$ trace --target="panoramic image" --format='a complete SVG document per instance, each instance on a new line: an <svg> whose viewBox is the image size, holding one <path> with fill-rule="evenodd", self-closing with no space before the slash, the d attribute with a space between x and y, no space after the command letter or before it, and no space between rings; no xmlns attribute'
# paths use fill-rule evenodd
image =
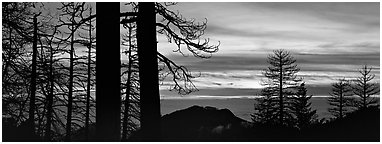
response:
<svg viewBox="0 0 382 144"><path fill-rule="evenodd" d="M2 142L380 142L380 2L375 2L2 2Z"/></svg>

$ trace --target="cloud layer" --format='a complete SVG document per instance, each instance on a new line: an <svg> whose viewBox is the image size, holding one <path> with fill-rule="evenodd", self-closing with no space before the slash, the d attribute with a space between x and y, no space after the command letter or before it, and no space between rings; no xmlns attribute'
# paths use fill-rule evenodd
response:
<svg viewBox="0 0 382 144"><path fill-rule="evenodd" d="M201 90L191 95L226 95L254 95L261 87L262 72L268 65L266 60L268 55L275 49L285 49L291 52L296 59L301 70L298 75L304 78L311 94L320 95L327 95L330 90L330 85L339 78L353 78L358 76L357 70L361 65L368 64L374 68L373 72L376 76L375 80L379 82L380 56L380 10L379 3L270 3L179 3L169 9L177 10L186 18L193 18L197 21L203 21L206 17L208 21L204 37L211 39L212 44L216 44L217 40L221 42L219 52L209 59L199 59L190 57L185 57L171 51L175 49L175 44L168 44L164 36L158 35L158 49L171 59L195 72L201 72L201 77L194 79L194 83ZM163 95L177 95L163 91L167 88L161 87Z"/></svg>

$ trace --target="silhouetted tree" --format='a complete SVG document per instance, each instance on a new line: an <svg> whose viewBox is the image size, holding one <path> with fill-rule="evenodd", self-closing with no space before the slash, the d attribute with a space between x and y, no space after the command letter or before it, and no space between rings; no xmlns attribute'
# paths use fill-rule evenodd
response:
<svg viewBox="0 0 382 144"><path fill-rule="evenodd" d="M139 69L140 90L141 114L141 125L142 131L146 139L152 141L152 140L157 141L160 139L160 120L161 116L160 111L159 80L158 75L157 49L156 32L156 25L155 3L151 2L142 2L138 4L138 8L137 35L137 43L138 49Z"/></svg>
<svg viewBox="0 0 382 144"><path fill-rule="evenodd" d="M296 61L292 55L287 51L281 49L279 50L273 50L274 55L269 55L267 62L271 65L264 71L264 75L268 80L263 83L264 87L265 85L269 91L272 91L272 96L277 96L278 103L277 108L278 106L277 114L279 119L278 123L282 125L289 125L293 122L293 117L290 111L290 103L289 99L293 94L293 90L301 79L297 78L296 73L300 70L295 63ZM284 121L288 119L288 122Z"/></svg>
<svg viewBox="0 0 382 144"><path fill-rule="evenodd" d="M45 136L45 141L51 141L52 139L52 130L51 128L53 123L53 119L54 107L53 108L54 103L55 87L56 86L55 81L59 80L61 79L56 79L55 76L60 77L56 74L55 69L55 64L57 60L55 59L55 55L57 55L60 44L55 42L54 40L56 33L60 33L58 32L57 27L50 25L52 26L53 30L52 34L47 34L45 38L45 44L41 44L41 47L44 47L49 48L49 66L48 83L49 91L47 96L46 97L46 108L47 110L46 115Z"/></svg>
<svg viewBox="0 0 382 144"><path fill-rule="evenodd" d="M333 92L329 93L331 97L328 98L329 104L334 107L330 108L329 107L329 112L330 112L337 118L338 118L342 119L347 111L348 111L348 107L351 106L351 102L349 98L347 97L352 95L352 89L351 89L349 81L344 78L340 79L336 83L332 84L332 91Z"/></svg>
<svg viewBox="0 0 382 144"><path fill-rule="evenodd" d="M295 116L297 124L296 124L299 129L301 129L305 128L314 122L317 117L316 110L312 110L311 105L310 99L312 98L312 95L307 95L307 90L304 83L297 87L297 91L295 96L292 99L291 108L292 112Z"/></svg>
<svg viewBox="0 0 382 144"><path fill-rule="evenodd" d="M273 96L271 89L265 88L261 90L261 94L259 94L263 97L256 99L255 108L255 113L251 115L252 117L253 122L263 124L275 124L277 121L277 107L276 103L278 102L276 98L271 96Z"/></svg>
<svg viewBox="0 0 382 144"><path fill-rule="evenodd" d="M23 127L22 132L19 132L23 140L30 141L35 141L38 135L42 137L41 123L44 115L40 109L44 101L41 96L42 93L41 86L45 82L40 78L44 65L42 58L43 52L42 40L41 36L44 35L45 23L41 15L40 8L37 3L23 2L25 3L10 2L12 3L3 3L2 12L3 12L3 66L3 100L6 111L2 114L14 118L18 127ZM39 46L41 49L39 54L38 50ZM4 29L10 30L5 32ZM4 37L5 33L7 37ZM8 41L10 43L4 43ZM25 116L27 113L28 117ZM32 50L27 49L32 48Z"/></svg>
<svg viewBox="0 0 382 144"><path fill-rule="evenodd" d="M68 95L66 120L66 141L71 141L71 132L73 128L78 128L86 122L87 90L87 64L88 66L87 59L88 58L85 54L80 56L76 54L75 44L89 45L87 41L83 38L75 36L79 29L91 21L94 16L90 14L86 17L84 17L85 12L90 8L86 7L84 2L80 3L62 3L62 7L58 8L61 12L59 19L60 26L66 26L66 34L68 35L60 39L66 42L69 45L65 46L70 48L66 51L69 55L68 84L68 90L67 95ZM82 119L85 118L85 120Z"/></svg>
<svg viewBox="0 0 382 144"><path fill-rule="evenodd" d="M379 87L378 83L374 83L371 81L375 78L375 74L371 74L372 67L367 67L369 66L365 65L357 72L359 72L361 76L357 77L357 78L354 82L353 90L354 94L360 97L358 108L367 108L368 106L377 104L379 102L375 99L376 98L370 97L379 93Z"/></svg>
<svg viewBox="0 0 382 144"><path fill-rule="evenodd" d="M135 31L136 27L135 24L130 23L123 25L128 30L127 34L123 35L122 39L123 41L122 45L126 46L128 48L124 52L128 58L128 64L122 63L121 67L126 69L122 74L122 88L124 97L123 104L123 109L122 132L122 141L127 140L127 137L130 133L138 128L138 123L140 119L140 115L139 110L140 112L139 99L139 90L138 59L136 42L136 38Z"/></svg>
<svg viewBox="0 0 382 144"><path fill-rule="evenodd" d="M121 83L122 101L123 101L122 106L123 117L122 122L122 141L126 141L131 134L135 131L139 129L140 119L140 95L139 70L139 66L137 50L136 24L134 21L129 23L122 23L123 27L127 30L126 34L122 35L122 45L127 48L122 52L127 56L127 60L122 61L121 66L122 70L123 70L121 78L122 79ZM134 5L131 13L137 13L138 9L135 3L129 3L129 5Z"/></svg>
<svg viewBox="0 0 382 144"><path fill-rule="evenodd" d="M96 38L93 33L95 29L94 23L95 19L87 19L81 27L82 32L79 32L78 36L79 36L78 42L87 48L87 57L83 56L86 61L79 61L78 63L83 65L84 68L86 65L86 73L84 77L86 77L86 81L84 85L84 89L86 89L85 103L85 121L84 119L85 127L84 125L85 130L86 140L89 140L89 135L91 111L92 100L93 100L91 96L91 89L95 82L94 79L94 75L93 77L95 71L94 68L95 63L94 59L94 55L92 49L95 49L95 42ZM93 12L93 8L92 4L87 4L85 8L88 13L89 14L85 14L87 18L88 17L92 16ZM81 19L86 19L85 16L81 15ZM85 87L86 84L86 88Z"/></svg>
<svg viewBox="0 0 382 144"><path fill-rule="evenodd" d="M203 33L207 23L197 24L192 20L185 20L179 15L169 10L161 4L157 3L138 3L137 30L138 53L140 73L140 83L141 121L141 127L147 141L150 140L158 139L160 135L160 105L159 96L158 77L157 73L153 71L158 69L158 63L156 57L157 54L156 49L156 33L165 34L170 42L175 42L179 49L175 51L182 53L181 46L185 45L189 51L193 53L193 56L205 58L210 57L204 55L205 53L210 54L217 51L217 46L208 46L209 39L203 42L198 41L196 42ZM173 75L175 84L174 89L176 89L180 92L184 92L183 87L179 87L178 80L183 80L187 83L189 79L183 79L177 75L178 71L187 77L188 73L182 73L186 71L185 68L174 65L168 59L161 57L163 59ZM163 17L162 21L158 23L156 21L156 13ZM171 3L165 3L166 6L173 4ZM174 31L179 30L180 35ZM157 26L160 30L155 30ZM144 48L146 53L142 53ZM150 53L147 48L150 47ZM177 71L171 71L175 69ZM175 67L170 67L172 65Z"/></svg>
<svg viewBox="0 0 382 144"><path fill-rule="evenodd" d="M175 42L179 49L175 51L183 54L180 48L183 45L187 46L188 50L198 57L207 58L212 55L206 56L205 53L210 54L217 51L217 46L208 46L209 40L207 39L203 42L198 39L203 34L206 27L206 22L196 24L193 20L186 20L181 16L173 12L168 10L165 6L173 5L175 3L164 3L164 5L157 3L146 3L142 7L148 7L146 8L141 8L139 4L129 3L133 5L133 9L138 9L138 12L128 12L120 13L120 16L125 18L119 22L122 24L137 22L137 31L139 31L140 24L144 27L148 26L148 29L140 29L147 32L136 32L146 35L140 38L137 33L138 48L144 49L142 48L148 49L145 45L149 45L149 47L155 49L154 42L156 46L156 39L155 32L167 35L169 42ZM138 56L140 64L140 84L142 84L142 77L146 77L151 80L145 82L148 82L139 88L141 92L145 91L150 93L144 94L140 97L141 105L149 105L144 108L148 108L144 111L141 106L141 126L148 125L145 127L151 128L150 123L154 123L152 129L154 131L147 130L158 135L159 129L160 111L159 102L159 90L153 86L158 84L157 76L141 76L141 73L147 73L147 75L153 75L152 70L143 70L141 63L145 63L146 67L150 69L157 69L157 63L153 58L149 52L145 50L144 56ZM175 83L174 89L178 90L179 93L184 94L190 93L194 87L190 79L194 77L192 76L185 67L176 65L175 63L159 53L155 52L158 56L159 60L164 63L169 70L169 74L165 74L165 76L172 75ZM158 23L155 21L155 14L158 14L163 17L162 21ZM141 58L146 57L152 61L141 62ZM181 87L178 81L183 81L185 85ZM143 12L139 12L142 9L149 9L147 13L143 10ZM143 95L146 95L147 101L142 99ZM142 119L146 119L148 121L144 123ZM145 44L138 42L144 40ZM155 27L159 27L159 29L155 31ZM150 89L149 91L146 91L146 87ZM138 49L138 55L141 55ZM147 116L149 119L143 118ZM149 23L146 22L151 19ZM149 137L153 135L146 135ZM151 11L154 11L153 15ZM154 20L151 20L153 16ZM154 95L152 89L154 89ZM97 113L99 110L97 107ZM145 128L142 128L144 132ZM151 65L146 65L147 64L153 64ZM141 88L145 87L144 90ZM150 99L148 95L150 95Z"/></svg>
<svg viewBox="0 0 382 144"><path fill-rule="evenodd" d="M37 121L37 130L38 134L42 137L44 136L45 141L57 140L58 137L61 130L57 130L58 122L62 120L55 113L57 108L54 100L58 98L57 96L60 92L57 87L65 86L60 83L66 79L62 79L62 73L58 71L59 67L58 63L60 60L62 50L60 47L62 43L61 41L57 41L56 36L61 32L57 29L59 28L56 24L56 17L49 12L45 8L43 3L38 3L40 6L40 11L44 12L40 17L39 22L38 37L40 53L38 56L39 60L38 85L38 91L39 95L36 95Z"/></svg>
<svg viewBox="0 0 382 144"><path fill-rule="evenodd" d="M31 45L33 33L33 20L30 24L28 20L33 16L33 12L29 9L32 7L32 3L3 2L2 3L2 91L3 115L13 117L15 120L16 124L19 124L27 119L29 114L25 114L29 109L30 88L31 76L30 64L29 46Z"/></svg>
<svg viewBox="0 0 382 144"><path fill-rule="evenodd" d="M84 3L61 3L61 5L58 9L57 16L58 21L56 25L62 32L56 35L55 39L60 45L59 47L61 55L57 63L59 65L54 67L63 75L59 77L54 76L62 80L57 81L57 87L55 107L55 111L59 111L56 115L60 117L66 117L66 124L64 124L65 121L58 123L64 126L67 131L65 134L65 140L69 142L74 135L77 138L82 127L86 125L87 110L88 78L88 51L86 51L90 45L89 31L88 27L89 21L94 21L94 15L91 15L85 11L91 9ZM94 99L90 97L89 114L89 121L92 121L95 114L94 109ZM94 54L91 58L90 65L94 65ZM81 49L80 44L87 48L83 51L79 52ZM90 75L94 75L94 67L92 67ZM89 85L94 84L94 76ZM72 90L72 96L69 96L70 87ZM86 136L84 133L81 140L85 140ZM95 42L94 37L92 37L92 43ZM69 57L71 53L73 53L73 58ZM72 85L69 84L70 79L72 79ZM90 47L94 50L94 44ZM70 121L68 124L68 117L70 117ZM66 108L72 110L62 110ZM65 132L61 128L60 132ZM70 63L72 63L72 70L71 68ZM73 17L73 13L75 13L75 17ZM72 99L70 104L70 98ZM72 71L72 76L70 73Z"/></svg>
<svg viewBox="0 0 382 144"><path fill-rule="evenodd" d="M39 15L35 15L33 18L34 31L33 36L33 46L32 61L32 65L31 82L31 94L30 98L29 115L29 119L30 127L33 135L35 133L34 118L35 107L36 83L36 77L37 57L37 16Z"/></svg>
<svg viewBox="0 0 382 144"><path fill-rule="evenodd" d="M30 45L31 40L31 36L24 33L30 30L34 26L24 27L23 26L31 25L29 24L20 20L20 19L25 20L31 15L27 9L30 5L30 3L9 3L3 2L2 5L2 63L2 90L3 116L9 116L14 118L16 125L28 118L23 114L30 108L27 105L30 92L29 90L30 86L30 69L29 71L30 61L26 58L29 56L30 58L29 51L27 45ZM22 30L15 30L19 28Z"/></svg>
<svg viewBox="0 0 382 144"><path fill-rule="evenodd" d="M50 52L51 52L50 54L49 77L49 95L47 99L47 111L46 118L47 120L45 128L46 127L45 133L46 132L45 136L45 140L48 141L52 140L51 139L51 128L52 118L53 106L54 88L54 84L53 67L53 55L54 55L53 51L53 47L51 47Z"/></svg>
<svg viewBox="0 0 382 144"><path fill-rule="evenodd" d="M74 44L75 43L74 39L74 35L77 29L77 25L76 18L81 9L83 7L83 3L76 3L72 2L70 3L62 3L62 7L58 9L62 11L62 12L61 16L59 19L61 23L62 23L66 24L69 31L68 42L70 46L69 50L69 67L68 88L68 100L67 105L66 126L66 135L65 140L67 141L71 141L72 118L73 106L73 101L74 73L74 63L75 59L74 55L75 51ZM67 17L69 22L64 21L61 17L63 17Z"/></svg>
<svg viewBox="0 0 382 144"><path fill-rule="evenodd" d="M122 91L123 105L122 110L123 108L122 131L122 136L121 140L125 142L130 134L138 129L139 129L140 119L140 93L139 70L138 52L137 45L137 36L136 34L137 28L136 24L138 7L136 3L128 3L132 8L131 12L126 12L121 15L127 14L121 22L123 26L128 32L122 36L122 45L128 48L123 52L127 57L127 63L122 61L121 68L125 70L122 73L121 89ZM133 16L133 18L130 17Z"/></svg>
<svg viewBox="0 0 382 144"><path fill-rule="evenodd" d="M97 27L97 48L96 53L97 57L96 74L96 133L98 141L120 141L121 133L121 110L120 77L121 73L120 50L120 20L119 16L120 12L120 4L115 2L113 3L96 3L97 19L96 25Z"/></svg>

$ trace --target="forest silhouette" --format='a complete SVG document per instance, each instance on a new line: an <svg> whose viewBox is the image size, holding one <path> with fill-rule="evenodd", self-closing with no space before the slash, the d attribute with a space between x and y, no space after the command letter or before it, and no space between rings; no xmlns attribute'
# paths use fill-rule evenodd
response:
<svg viewBox="0 0 382 144"><path fill-rule="evenodd" d="M67 142L76 141L220 141L374 141L380 141L379 116L379 96L379 85L374 80L375 76L371 73L373 67L366 65L360 66L358 77L354 79L342 78L333 83L328 102L331 106L328 111L334 116L330 119L318 119L316 110L311 107L313 95L309 95L306 82L297 74L304 69L297 65L298 60L294 58L291 52L283 49L275 50L267 56L268 67L262 73L265 79L261 83L263 88L255 100L251 122L237 117L228 109L219 109L208 106L194 106L162 116L159 90L160 82L168 78L172 82L170 90L175 91L180 95L186 95L198 90L192 80L199 76L158 51L157 46L157 35L163 35L177 48L174 52L186 56L184 49L195 57L203 59L213 59L212 55L218 51L221 42L214 43L202 38L207 26L207 19L201 22L183 17L180 13L169 10L176 3L166 2L131 2L124 5L129 11L120 12L121 3L113 2L87 3L81 2L56 3L55 12L50 11L46 3L30 2L2 2L2 53L2 102L3 106L2 117L3 141L63 141ZM121 52L121 44L125 50ZM125 33L121 33L121 26ZM123 56L128 60L121 60Z"/></svg>

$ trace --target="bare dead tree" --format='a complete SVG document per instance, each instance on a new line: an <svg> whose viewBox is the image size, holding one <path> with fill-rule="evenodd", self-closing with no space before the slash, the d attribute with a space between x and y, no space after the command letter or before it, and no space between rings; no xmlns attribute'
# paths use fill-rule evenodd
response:
<svg viewBox="0 0 382 144"><path fill-rule="evenodd" d="M158 126L160 121L159 92L156 87L157 83L155 82L160 79L153 73L148 73L149 69L153 68L157 69L158 65L157 60L152 59L153 51L149 52L146 50L144 55L140 52L143 47L149 47L155 50L156 44L156 33L149 30L153 30L159 33L167 36L169 43L174 42L178 48L175 52L178 52L184 55L184 54L180 47L185 46L194 56L202 58L209 58L213 52L217 52L219 45L208 46L209 40L208 38L203 41L199 40L203 34L206 27L206 22L200 23L195 23L194 20L185 20L182 16L167 9L166 6L169 6L173 3L164 3L165 6L159 3L137 3L139 4L131 3L134 9L138 8L138 13L132 12L125 12L120 14L125 18L120 22L123 24L137 22L138 55L140 68L141 108L141 127L148 132L146 136L151 136L146 139L158 139L153 135L159 136L158 132L159 128ZM162 61L169 70L169 74L164 74L163 76L172 75L175 83L174 89L178 90L179 94L186 94L192 92L195 87L190 80L192 76L185 67L179 66L167 58L155 51L158 59ZM146 88L155 89L155 93L145 94ZM164 19L159 22L156 22L155 15L159 15ZM139 40L144 38L139 35L145 35L145 43L140 44ZM181 86L178 81L184 81L185 87ZM156 95L153 97L147 100L148 95ZM144 105L151 103L150 108L146 109L148 106ZM147 84L144 79L151 79L151 82L147 81ZM157 31L155 27L159 28ZM148 39L151 42L147 42ZM152 105L154 102L155 106ZM144 117L148 116L147 119Z"/></svg>
<svg viewBox="0 0 382 144"><path fill-rule="evenodd" d="M58 9L63 12L62 13L59 18L60 26L67 26L67 28L70 32L68 37L63 39L63 40L67 40L70 46L70 48L68 51L70 57L69 58L69 74L68 93L67 111L66 122L66 141L71 141L72 122L73 104L74 73L75 54L75 50L74 46L75 42L75 36L74 36L77 30L81 25L76 21L81 21L80 16L85 12L84 7L85 3L76 3L73 2L69 3L62 3L62 7ZM66 21L61 18L61 17L65 18L66 16L67 20Z"/></svg>
<svg viewBox="0 0 382 144"><path fill-rule="evenodd" d="M128 64L121 63L121 67L127 69L122 74L122 78L125 78L122 80L122 91L124 88L124 99L123 103L124 107L123 111L122 130L122 141L127 140L127 136L134 130L138 128L137 124L139 121L139 88L138 61L135 30L136 28L135 24L130 23L123 26L129 31L122 38L122 44L128 48L124 51L128 58Z"/></svg>

